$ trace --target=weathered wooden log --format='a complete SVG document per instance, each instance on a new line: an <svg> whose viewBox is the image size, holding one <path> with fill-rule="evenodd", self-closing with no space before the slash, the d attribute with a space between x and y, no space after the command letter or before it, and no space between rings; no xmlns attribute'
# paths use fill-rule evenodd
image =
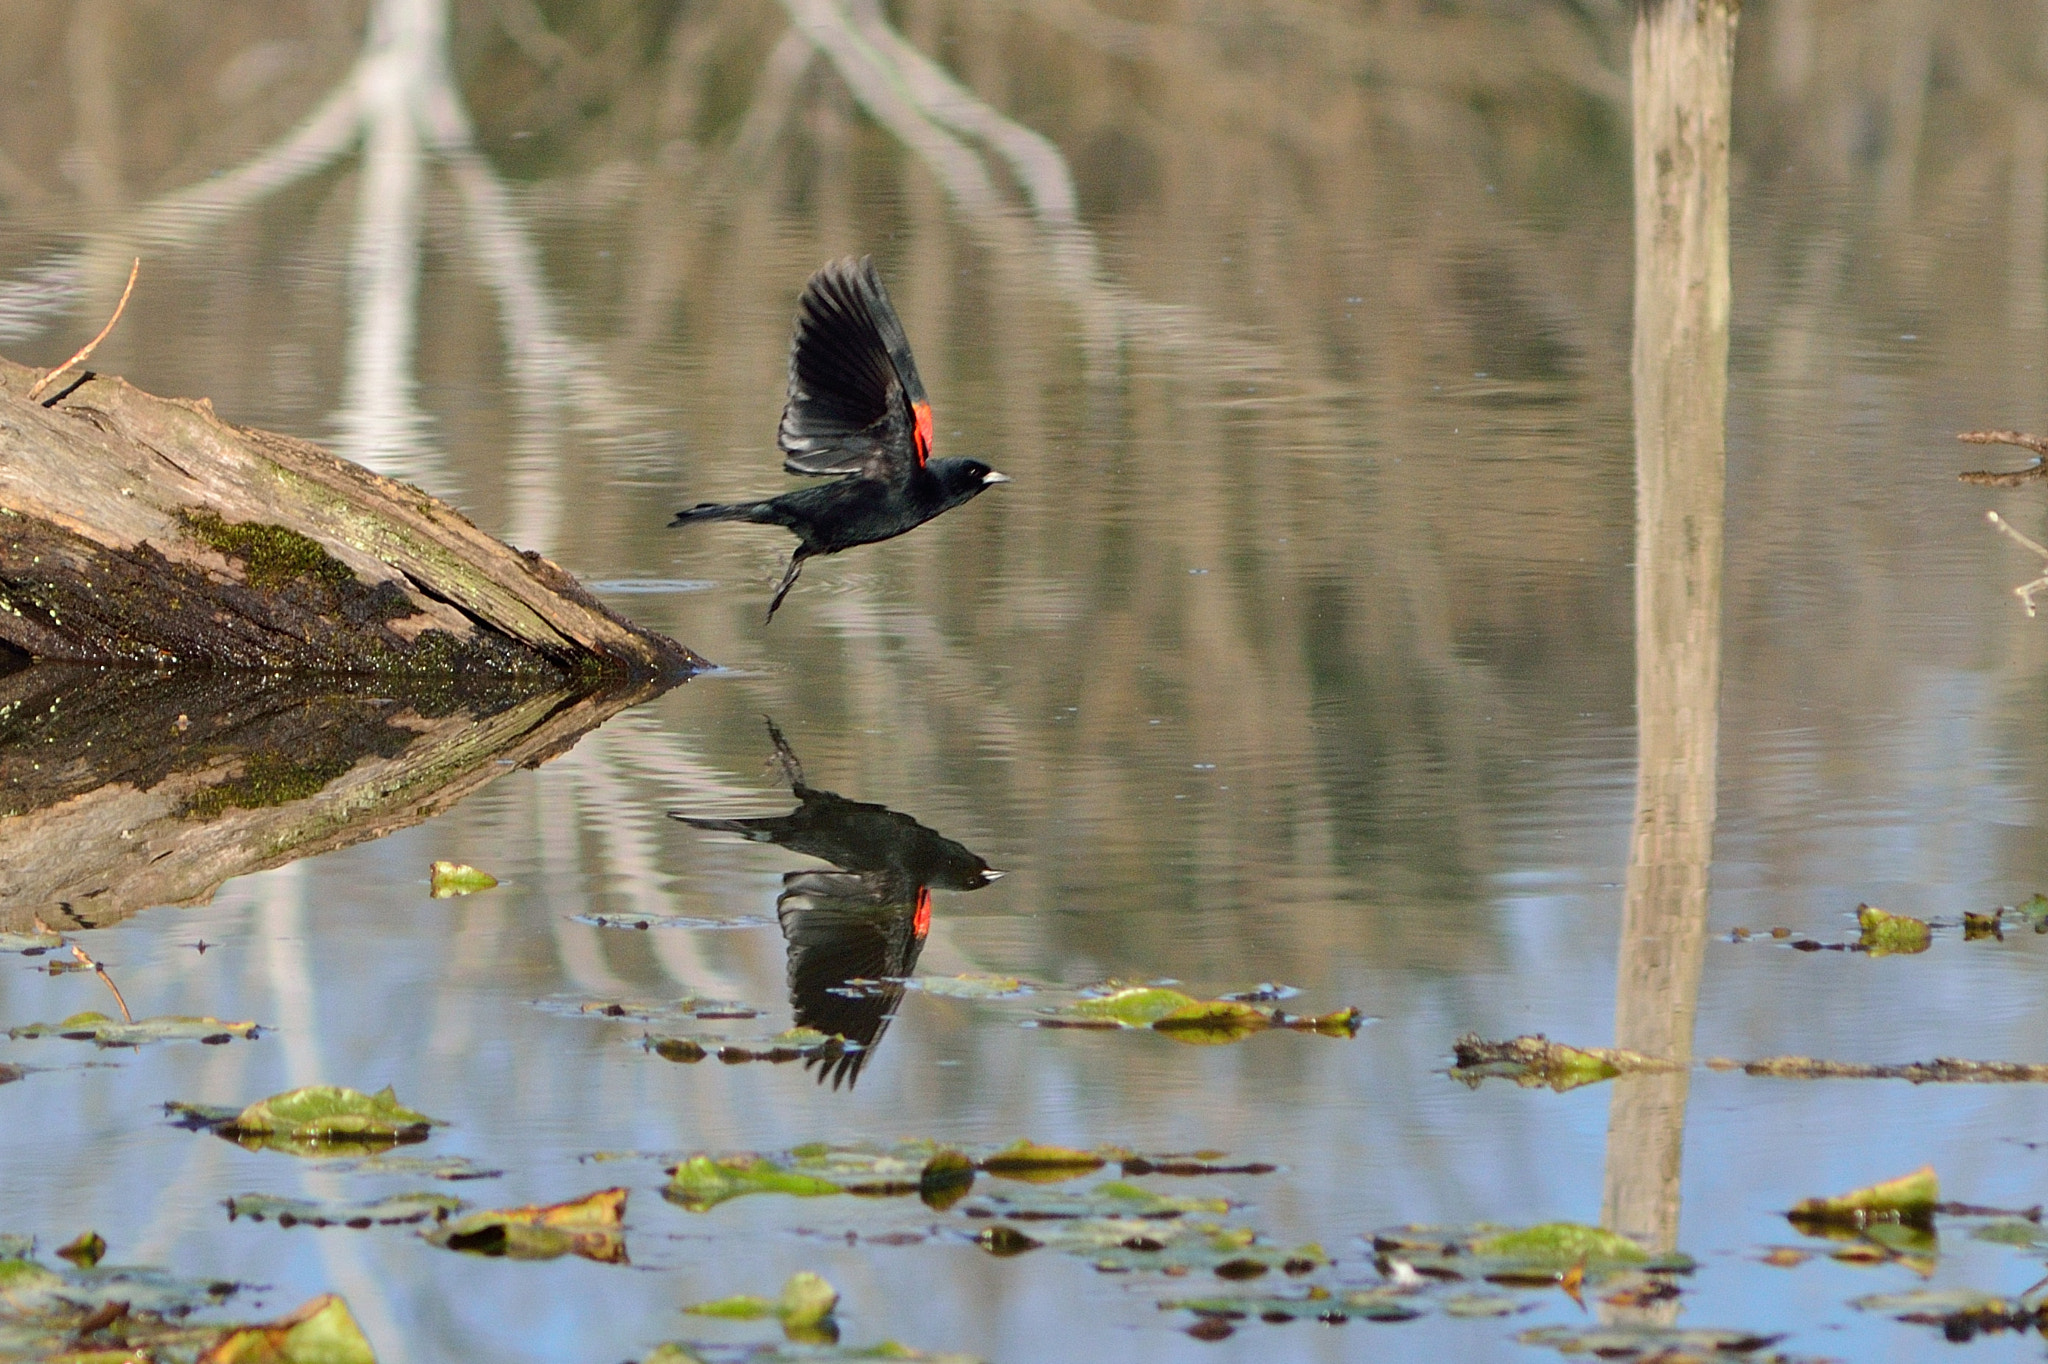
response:
<svg viewBox="0 0 2048 1364"><path fill-rule="evenodd" d="M580 689L537 688L519 679L493 678L481 690L439 679L272 675L224 670L35 665L0 677L0 932L102 928L151 906L204 902L227 879L387 834L440 813L501 775L551 758L621 709L659 693L666 683L653 679Z"/></svg>
<svg viewBox="0 0 2048 1364"><path fill-rule="evenodd" d="M301 440L226 423L206 402L156 398L116 378L86 374L32 403L25 395L41 372L0 360L0 643L33 658L76 662L252 668L272 672L317 672L681 678L704 662L685 647L622 619L537 552L520 553L479 531L459 511L415 488L366 470Z"/></svg>

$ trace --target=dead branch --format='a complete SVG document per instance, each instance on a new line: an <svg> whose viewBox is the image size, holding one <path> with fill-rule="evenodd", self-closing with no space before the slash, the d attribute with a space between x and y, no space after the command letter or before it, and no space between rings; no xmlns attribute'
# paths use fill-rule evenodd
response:
<svg viewBox="0 0 2048 1364"><path fill-rule="evenodd" d="M74 944L71 949L74 956L79 962L93 970L112 992L120 1009L124 1023L132 1024L134 1020L121 993L103 964L94 959L81 947Z"/></svg>
<svg viewBox="0 0 2048 1364"><path fill-rule="evenodd" d="M2048 476L2048 463L2041 457L2048 457L2048 437L2010 430L1988 430L1958 433L1959 441L1975 444L2005 444L2033 450L2037 456L2036 462L2024 469L2015 471L1971 471L1958 474L1959 481L1984 486L2011 487Z"/></svg>
<svg viewBox="0 0 2048 1364"><path fill-rule="evenodd" d="M1987 518L1996 529L2042 558L2044 570L2043 576L2014 588L2015 593L2022 601L2027 614L2030 618L2036 615L2035 595L2048 590L2048 549L2016 530L1995 511L1988 511Z"/></svg>
<svg viewBox="0 0 2048 1364"><path fill-rule="evenodd" d="M122 316L139 274L140 260L138 256L133 262L126 284L113 313L101 330L84 346L61 364L50 370L32 385L25 396L27 400L33 402L61 375L86 361L111 332Z"/></svg>

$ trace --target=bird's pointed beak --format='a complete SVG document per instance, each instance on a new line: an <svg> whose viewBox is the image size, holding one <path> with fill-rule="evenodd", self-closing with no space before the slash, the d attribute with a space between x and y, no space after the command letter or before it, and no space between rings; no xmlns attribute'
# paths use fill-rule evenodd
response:
<svg viewBox="0 0 2048 1364"><path fill-rule="evenodd" d="M986 881L993 881L1001 878L1008 874L1006 871L992 868L984 868L980 874Z"/></svg>
<svg viewBox="0 0 2048 1364"><path fill-rule="evenodd" d="M1010 476L995 470L990 470L982 479L983 485L990 485L1014 481Z"/></svg>

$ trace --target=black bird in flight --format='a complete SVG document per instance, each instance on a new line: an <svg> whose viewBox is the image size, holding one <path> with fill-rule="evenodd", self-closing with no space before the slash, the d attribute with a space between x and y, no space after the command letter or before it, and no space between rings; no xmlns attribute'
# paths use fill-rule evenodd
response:
<svg viewBox="0 0 2048 1364"><path fill-rule="evenodd" d="M903 328L870 257L832 261L812 276L799 300L789 366L788 396L777 437L788 473L838 476L770 499L732 504L703 503L678 513L670 526L717 519L786 526L800 541L768 609L769 622L809 558L896 537L1010 478L977 459L932 458L933 416Z"/></svg>
<svg viewBox="0 0 2048 1364"><path fill-rule="evenodd" d="M670 816L697 828L734 833L830 862L838 869L787 872L776 906L787 947L788 984L796 1022L842 1040L806 1062L820 1065L818 1080L851 1086L897 1009L930 929L933 888L970 892L1002 876L977 855L903 813L808 786L796 757L771 720L768 726L777 762L800 804L785 816L747 819L700 818L673 811Z"/></svg>

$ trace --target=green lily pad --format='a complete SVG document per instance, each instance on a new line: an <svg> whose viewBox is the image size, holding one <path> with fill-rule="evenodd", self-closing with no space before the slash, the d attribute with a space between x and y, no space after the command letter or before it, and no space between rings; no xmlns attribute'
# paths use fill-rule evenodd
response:
<svg viewBox="0 0 2048 1364"><path fill-rule="evenodd" d="M1766 1335L1748 1331L1705 1328L1679 1328L1642 1324L1617 1324L1591 1327L1551 1326L1522 1331L1514 1339L1523 1344L1551 1348L1568 1355L1590 1355L1601 1359L1620 1360L1643 1358L1699 1360L1735 1360L1747 1357L1783 1338L1779 1335Z"/></svg>
<svg viewBox="0 0 2048 1364"><path fill-rule="evenodd" d="M189 1040L216 1045L238 1038L250 1041L260 1034L260 1026L252 1021L226 1022L210 1017L182 1016L160 1016L125 1022L96 1011L75 1014L57 1023L33 1023L9 1029L8 1036L13 1039L31 1039L54 1036L70 1040L93 1041L100 1047L135 1046L158 1041Z"/></svg>
<svg viewBox="0 0 2048 1364"><path fill-rule="evenodd" d="M2038 933L2048 933L2048 896L2038 893L2013 909L2013 913L2028 924Z"/></svg>
<svg viewBox="0 0 2048 1364"><path fill-rule="evenodd" d="M686 1020L749 1020L759 1017L760 1011L736 1002L718 1000L694 995L667 1001L605 1001L573 996L562 996L535 1001L536 1006L548 1012L570 1017L650 1023L671 1022Z"/></svg>
<svg viewBox="0 0 2048 1364"><path fill-rule="evenodd" d="M88 1230L54 1252L60 1257L84 1269L93 1268L103 1259L108 1247L106 1241L97 1232Z"/></svg>
<svg viewBox="0 0 2048 1364"><path fill-rule="evenodd" d="M1371 1289L1336 1291L1317 1286L1300 1295L1226 1295L1161 1301L1162 1310L1185 1310L1201 1316L1233 1321L1254 1318L1274 1324L1298 1320L1315 1320L1333 1324L1356 1318L1380 1321L1404 1321L1422 1315L1422 1309L1390 1289Z"/></svg>
<svg viewBox="0 0 2048 1364"><path fill-rule="evenodd" d="M173 1102L164 1106L183 1125L199 1130L208 1130L251 1149L274 1149L302 1155L332 1155L339 1151L368 1150L424 1140L437 1121L399 1104L390 1086L374 1094L333 1086L311 1086L275 1095L237 1111L216 1106Z"/></svg>
<svg viewBox="0 0 2048 1364"><path fill-rule="evenodd" d="M430 1242L449 1249L486 1256L528 1260L547 1260L570 1254L602 1263L627 1263L622 1224L629 1191L624 1188L608 1188L569 1202L551 1205L532 1205L473 1213L424 1234Z"/></svg>
<svg viewBox="0 0 2048 1364"><path fill-rule="evenodd" d="M276 1322L231 1330L205 1356L207 1364L376 1364L374 1352L341 1297L329 1293L308 1303Z"/></svg>
<svg viewBox="0 0 2048 1364"><path fill-rule="evenodd" d="M1014 976L970 972L947 976L915 976L903 980L904 988L943 998L976 1000L1017 998L1034 992L1034 987Z"/></svg>
<svg viewBox="0 0 2048 1364"><path fill-rule="evenodd" d="M1194 1213L1222 1213L1230 1208L1229 1200L1219 1197L1162 1195L1123 1180L1109 1180L1078 1190L1031 1189L999 1191L978 1195L961 1209L969 1217L1030 1221L1105 1218L1160 1219Z"/></svg>
<svg viewBox="0 0 2048 1364"><path fill-rule="evenodd" d="M786 1345L779 1343L735 1351L732 1346L677 1342L663 1343L643 1357L639 1364L725 1364L856 1364L863 1361L898 1361L904 1364L985 1364L978 1357L959 1353L927 1353L887 1340L874 1345L854 1346L825 1342Z"/></svg>
<svg viewBox="0 0 2048 1364"><path fill-rule="evenodd" d="M1931 1164L1909 1174L1836 1197L1803 1199L1785 1215L1796 1224L1862 1228L1873 1222L1888 1221L1930 1225L1940 1198L1938 1177Z"/></svg>
<svg viewBox="0 0 2048 1364"><path fill-rule="evenodd" d="M644 1047L667 1060L691 1065L711 1057L727 1064L758 1062L784 1064L828 1054L837 1054L853 1048L845 1039L810 1028L797 1027L754 1042L737 1042L713 1036L648 1036L643 1039Z"/></svg>
<svg viewBox="0 0 2048 1364"><path fill-rule="evenodd" d="M1187 1043L1210 1044L1233 1042L1260 1031L1278 1028L1338 1037L1353 1037L1365 1020L1359 1009L1347 1008L1321 1016L1298 1016L1254 1004L1239 995L1206 1000L1163 985L1121 987L1104 994L1087 994L1058 1005L1038 1020L1041 1026L1151 1029Z"/></svg>
<svg viewBox="0 0 2048 1364"><path fill-rule="evenodd" d="M362 1202L332 1202L259 1194L246 1194L226 1199L229 1219L274 1220L283 1228L301 1224L317 1227L341 1226L361 1229L376 1225L400 1225L443 1220L468 1205L464 1200L443 1194L413 1191Z"/></svg>
<svg viewBox="0 0 2048 1364"><path fill-rule="evenodd" d="M1925 921L1864 904L1858 910L1860 945L1873 957L1900 954L1915 954L1927 951L1931 943L1931 928Z"/></svg>
<svg viewBox="0 0 2048 1364"><path fill-rule="evenodd" d="M1675 1063L1624 1049L1578 1048L1554 1042L1541 1034L1526 1035L1500 1042L1489 1041L1469 1033L1455 1041L1452 1077L1474 1088L1488 1078L1510 1079L1524 1087L1549 1087L1559 1093L1610 1079L1623 1073L1677 1070Z"/></svg>
<svg viewBox="0 0 2048 1364"><path fill-rule="evenodd" d="M799 1147L775 1159L750 1153L714 1157L707 1154L694 1155L672 1168L663 1196L693 1211L703 1211L735 1197L753 1193L778 1193L801 1197L847 1194L884 1197L917 1194L949 1203L972 1182L972 1170L962 1155L928 1142L905 1142L891 1148L815 1144Z"/></svg>
<svg viewBox="0 0 2048 1364"><path fill-rule="evenodd" d="M777 1318L787 1331L798 1336L814 1336L832 1316L838 1302L838 1292L823 1277L808 1271L799 1271L788 1280L778 1298L769 1299L751 1295L741 1295L688 1306L683 1310L689 1314L736 1319Z"/></svg>
<svg viewBox="0 0 2048 1364"><path fill-rule="evenodd" d="M435 861L431 867L431 897L437 899L451 898L471 894L498 886L497 878L474 867L449 861Z"/></svg>
<svg viewBox="0 0 2048 1364"><path fill-rule="evenodd" d="M455 1182L503 1177L503 1170L478 1165L468 1157L459 1155L418 1156L379 1151L362 1158L338 1161L316 1167L324 1171L426 1178Z"/></svg>
<svg viewBox="0 0 2048 1364"><path fill-rule="evenodd" d="M62 937L54 933L0 932L0 953L15 953L32 956L40 955L64 945Z"/></svg>
<svg viewBox="0 0 2048 1364"><path fill-rule="evenodd" d="M1031 1182L1055 1182L1090 1172L1106 1165L1108 1157L1099 1153L1071 1148L1038 1144L1027 1139L990 1153L977 1162L979 1168L988 1173Z"/></svg>
<svg viewBox="0 0 2048 1364"><path fill-rule="evenodd" d="M1445 1281L1485 1281L1512 1287L1551 1287L1566 1273L1577 1269L1591 1282L1629 1271L1669 1273L1691 1272L1695 1262L1681 1254L1652 1254L1631 1239L1597 1228L1567 1222L1519 1228L1483 1224L1463 1227L1406 1226L1375 1231L1372 1239L1382 1273L1395 1274L1401 1265L1423 1277Z"/></svg>

